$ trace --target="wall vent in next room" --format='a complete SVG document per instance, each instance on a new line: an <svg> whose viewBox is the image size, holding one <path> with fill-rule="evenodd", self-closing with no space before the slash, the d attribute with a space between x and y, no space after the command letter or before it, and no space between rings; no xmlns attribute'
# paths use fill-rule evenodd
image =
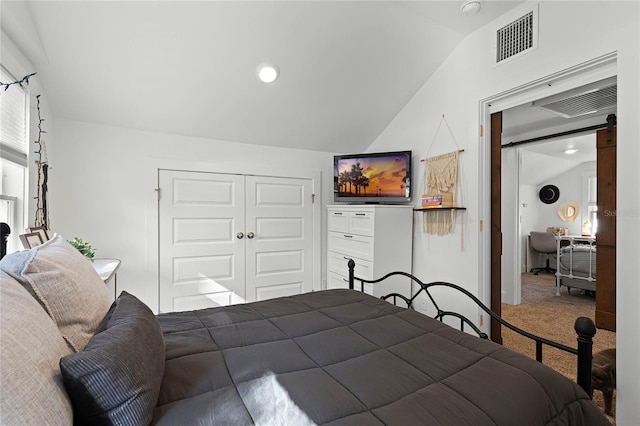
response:
<svg viewBox="0 0 640 426"><path fill-rule="evenodd" d="M615 112L617 104L617 77L612 77L607 79L588 84L565 92L532 102L532 106L542 109L559 116L566 118L571 118L589 114L593 114L598 113L603 115L611 112Z"/></svg>
<svg viewBox="0 0 640 426"><path fill-rule="evenodd" d="M530 11L509 23L498 29L496 33L496 63L501 63L507 59L511 59L515 57L537 48L537 14L534 9Z"/></svg>

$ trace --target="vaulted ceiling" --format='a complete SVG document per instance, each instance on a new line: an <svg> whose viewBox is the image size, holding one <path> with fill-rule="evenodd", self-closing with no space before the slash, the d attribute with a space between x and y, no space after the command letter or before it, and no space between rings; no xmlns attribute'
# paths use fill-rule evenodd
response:
<svg viewBox="0 0 640 426"><path fill-rule="evenodd" d="M483 1L479 14L467 17L460 12L461 1L37 1L6 1L2 1L2 37L9 37L34 65L54 116L144 130L222 140L333 152L358 152L366 149L391 121L459 43L472 32L518 5L522 1ZM280 68L280 78L270 85L256 79L256 67L263 62L273 62Z"/></svg>

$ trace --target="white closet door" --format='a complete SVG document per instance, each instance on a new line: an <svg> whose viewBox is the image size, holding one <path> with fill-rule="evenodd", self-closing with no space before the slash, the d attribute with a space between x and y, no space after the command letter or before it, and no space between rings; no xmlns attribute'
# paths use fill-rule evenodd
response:
<svg viewBox="0 0 640 426"><path fill-rule="evenodd" d="M238 232L245 233L245 221L244 176L223 174L166 170L159 170L160 199L159 204L159 234L160 312L189 310L245 302L245 237L239 238Z"/></svg>
<svg viewBox="0 0 640 426"><path fill-rule="evenodd" d="M313 228L312 183L310 179L285 178L246 176L247 227L246 252L246 298L248 302L311 291L313 278Z"/></svg>

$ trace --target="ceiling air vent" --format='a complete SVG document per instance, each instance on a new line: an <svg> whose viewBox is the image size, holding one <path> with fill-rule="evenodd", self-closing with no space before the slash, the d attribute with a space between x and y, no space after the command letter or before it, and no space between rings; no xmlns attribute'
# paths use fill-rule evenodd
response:
<svg viewBox="0 0 640 426"><path fill-rule="evenodd" d="M615 78L613 78L583 86L579 88L553 96L533 102L532 105L536 107L550 112L556 115L566 118L576 117L594 113L605 113L616 108L617 102L617 82Z"/></svg>
<svg viewBox="0 0 640 426"><path fill-rule="evenodd" d="M529 51L537 47L537 28L536 15L533 10L497 30L496 34L497 38L496 51L496 64L501 62Z"/></svg>

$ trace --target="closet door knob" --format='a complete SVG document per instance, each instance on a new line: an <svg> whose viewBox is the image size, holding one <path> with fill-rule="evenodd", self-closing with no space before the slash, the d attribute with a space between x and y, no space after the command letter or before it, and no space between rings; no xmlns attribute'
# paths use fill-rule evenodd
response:
<svg viewBox="0 0 640 426"><path fill-rule="evenodd" d="M236 236L238 240L239 239L243 239L244 235L242 232L238 232Z"/></svg>
<svg viewBox="0 0 640 426"><path fill-rule="evenodd" d="M254 238L255 234L253 232L249 232L247 235L247 238L252 239Z"/></svg>

